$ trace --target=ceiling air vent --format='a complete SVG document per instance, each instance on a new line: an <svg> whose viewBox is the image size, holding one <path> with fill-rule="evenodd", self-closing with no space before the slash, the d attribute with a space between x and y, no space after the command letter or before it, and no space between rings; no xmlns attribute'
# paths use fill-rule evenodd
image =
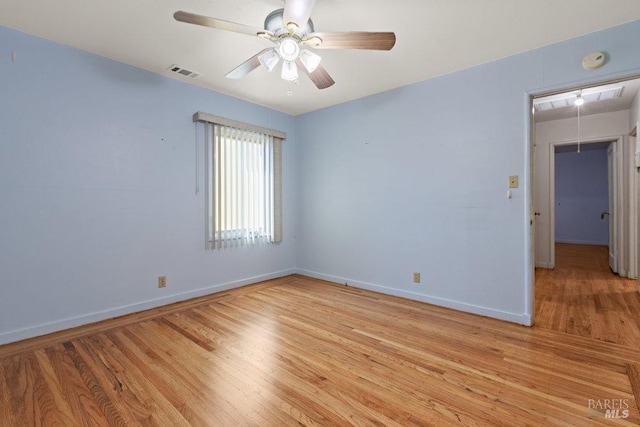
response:
<svg viewBox="0 0 640 427"><path fill-rule="evenodd" d="M174 64L169 67L168 70L175 73L191 78L196 78L200 76L201 75L200 73L189 70Z"/></svg>

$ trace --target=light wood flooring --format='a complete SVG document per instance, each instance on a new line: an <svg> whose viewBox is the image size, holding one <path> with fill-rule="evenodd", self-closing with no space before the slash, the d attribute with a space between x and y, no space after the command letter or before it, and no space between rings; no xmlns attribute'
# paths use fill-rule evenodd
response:
<svg viewBox="0 0 640 427"><path fill-rule="evenodd" d="M0 426L69 425L335 426L350 425L370 426L517 425L640 425L635 377L640 376L640 354L638 346L619 344L539 327L527 327L298 276L291 276L69 332L0 347ZM618 414L627 418L604 419L604 405L621 407Z"/></svg>
<svg viewBox="0 0 640 427"><path fill-rule="evenodd" d="M558 243L556 247L556 266L553 270L543 269L536 269L535 302L535 322L538 327L640 348L640 297L637 280L625 279L612 273L608 264L608 246L565 244Z"/></svg>

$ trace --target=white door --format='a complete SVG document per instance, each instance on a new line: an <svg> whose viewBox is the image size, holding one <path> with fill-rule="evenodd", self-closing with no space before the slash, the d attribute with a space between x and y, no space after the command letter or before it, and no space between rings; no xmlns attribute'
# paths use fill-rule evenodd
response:
<svg viewBox="0 0 640 427"><path fill-rule="evenodd" d="M607 151L608 159L608 188L609 210L609 263L611 270L616 274L618 270L617 257L617 243L616 239L617 231L617 224L615 211L615 202L617 199L617 187L616 183L617 171L617 163L615 160L615 156L614 143L610 143Z"/></svg>

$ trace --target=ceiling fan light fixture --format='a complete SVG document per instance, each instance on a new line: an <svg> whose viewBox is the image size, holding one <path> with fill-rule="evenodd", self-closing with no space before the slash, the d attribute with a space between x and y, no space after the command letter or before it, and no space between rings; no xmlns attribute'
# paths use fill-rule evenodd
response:
<svg viewBox="0 0 640 427"><path fill-rule="evenodd" d="M291 61L284 61L283 63L281 75L282 79L289 81L294 81L298 79L298 73L297 68L295 62Z"/></svg>
<svg viewBox="0 0 640 427"><path fill-rule="evenodd" d="M301 49L299 56L300 60L308 72L310 73L314 72L319 65L321 61L321 57L307 49Z"/></svg>
<svg viewBox="0 0 640 427"><path fill-rule="evenodd" d="M270 50L258 56L258 60L259 60L261 65L269 72L273 70L279 61L280 57L276 49L270 49Z"/></svg>
<svg viewBox="0 0 640 427"><path fill-rule="evenodd" d="M286 61L294 61L298 57L300 50L297 41L291 37L286 37L281 40L278 48L278 52L281 57Z"/></svg>

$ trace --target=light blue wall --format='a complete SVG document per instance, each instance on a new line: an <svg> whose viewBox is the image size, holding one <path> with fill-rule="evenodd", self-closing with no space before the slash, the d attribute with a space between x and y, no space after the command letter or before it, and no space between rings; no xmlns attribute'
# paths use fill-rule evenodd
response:
<svg viewBox="0 0 640 427"><path fill-rule="evenodd" d="M607 148L590 149L584 146L579 154L574 150L578 147L570 146L571 151L555 152L555 226L556 242L586 244L609 245L609 217L601 218L601 213L609 210L608 191L608 172Z"/></svg>
<svg viewBox="0 0 640 427"><path fill-rule="evenodd" d="M0 238L0 343L6 342L210 292L295 271L295 136L294 117L8 29L0 26ZM287 132L288 137L283 146L284 187L284 243L275 246L212 253L204 251L204 194L196 194L195 133L192 114L198 110ZM158 275L167 275L168 288L157 289ZM203 188L202 156L198 180ZM17 60L12 63L11 52L16 52Z"/></svg>
<svg viewBox="0 0 640 427"><path fill-rule="evenodd" d="M532 264L529 237L529 131L528 94L640 72L640 22L633 23L333 107L299 116L296 121L299 189L298 220L298 267L305 274L524 323L531 321ZM589 73L581 68L581 57L594 50L605 50L609 56L607 66ZM508 175L519 175L520 188L514 190L512 200L506 197ZM422 284L411 283L413 271L422 273Z"/></svg>
<svg viewBox="0 0 640 427"><path fill-rule="evenodd" d="M530 275L528 197L528 93L640 72L640 22L634 23L294 118L281 113L0 27L0 273L0 343L2 343L295 271L524 323L530 320ZM198 110L285 131L289 136L284 145L284 241L282 245L219 253L204 252L204 196L195 194L195 136L191 115ZM606 67L590 73L579 68L583 55L594 50L606 50L611 57ZM507 200L507 175L520 175L520 185ZM156 288L157 275L168 275L168 288ZM410 283L413 271L422 272L422 285ZM11 52L17 52L17 61L11 62Z"/></svg>

